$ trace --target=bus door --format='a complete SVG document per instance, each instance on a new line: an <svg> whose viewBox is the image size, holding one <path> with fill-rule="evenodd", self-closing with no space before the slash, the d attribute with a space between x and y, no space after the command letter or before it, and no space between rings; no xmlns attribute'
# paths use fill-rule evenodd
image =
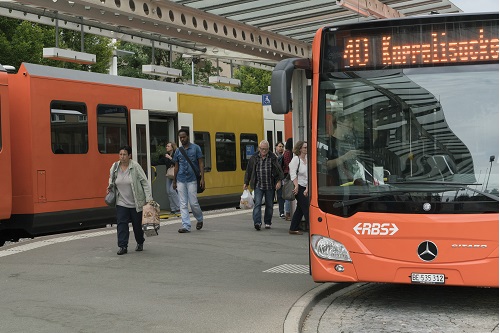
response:
<svg viewBox="0 0 500 333"><path fill-rule="evenodd" d="M150 157L150 148L149 141L150 143L149 122L149 110L143 110L131 109L130 112L131 126L130 130L131 136L132 159L139 163L143 169L151 183L151 165L149 155Z"/></svg>

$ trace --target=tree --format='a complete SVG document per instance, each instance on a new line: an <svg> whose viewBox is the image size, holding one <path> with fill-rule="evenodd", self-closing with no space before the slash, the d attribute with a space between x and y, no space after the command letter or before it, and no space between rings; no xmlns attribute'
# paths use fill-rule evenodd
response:
<svg viewBox="0 0 500 333"><path fill-rule="evenodd" d="M167 67L171 67L182 71L182 78L175 80L190 83L192 79L191 73L192 71L191 64L192 58L183 58L178 54L174 54L171 62L170 59L170 51L155 48L153 61L151 61L153 53L152 47L139 45L126 42L118 42L116 47L122 50L130 51L134 52L134 55L123 56L119 58L118 71L118 75L140 78L147 78L155 80L166 80L170 81L173 79L166 79L159 76L144 74L142 72L142 65L152 64ZM217 69L210 61L202 59L195 58L195 84L208 85L208 77L217 73Z"/></svg>
<svg viewBox="0 0 500 333"><path fill-rule="evenodd" d="M84 51L96 55L96 64L88 65L84 65L47 59L43 58L43 47L55 47L55 27L47 26L25 21L4 17L0 17L0 64L11 65L17 68L24 62L39 64L103 73L108 73L109 64L112 54L112 48L109 38L102 37L89 34L84 34ZM81 46L81 33L65 29L59 29L59 48L67 48L80 51Z"/></svg>
<svg viewBox="0 0 500 333"><path fill-rule="evenodd" d="M84 52L96 54L97 64L85 65L53 60L43 58L43 47L55 47L55 27L42 25L30 22L0 16L0 64L11 65L17 68L24 62L102 73L108 73L114 46L109 38L88 34L84 34ZM173 58L170 65L170 51L156 48L153 62L152 59L152 47L124 42L117 42L116 48L134 52L134 55L118 57L118 74L123 76L159 80L167 80L158 76L142 74L142 65L152 64L175 68L183 71L181 81L191 84L191 58L183 58L177 54ZM240 79L242 85L238 88L233 88L234 91L259 95L268 93L267 88L270 83L271 72L243 66L235 70L234 78ZM208 85L209 76L217 75L221 69L214 66L212 62L201 58L195 65L195 84ZM80 51L81 45L81 32L59 28L59 48L67 48ZM229 89L223 86L214 85L218 89Z"/></svg>
<svg viewBox="0 0 500 333"><path fill-rule="evenodd" d="M271 81L271 72L264 70L245 66L241 66L236 69L233 76L241 81L241 87L234 88L234 91L252 94L262 95L268 93L268 87Z"/></svg>

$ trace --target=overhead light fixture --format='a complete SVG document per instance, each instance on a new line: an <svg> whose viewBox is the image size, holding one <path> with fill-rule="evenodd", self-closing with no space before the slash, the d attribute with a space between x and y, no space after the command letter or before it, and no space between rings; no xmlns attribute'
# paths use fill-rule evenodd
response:
<svg viewBox="0 0 500 333"><path fill-rule="evenodd" d="M182 70L167 67L155 65L142 65L142 72L143 74L147 74L161 76L173 78L178 78L182 76Z"/></svg>
<svg viewBox="0 0 500 333"><path fill-rule="evenodd" d="M236 87L240 87L241 85L241 81L238 79L230 78L219 76L210 76L209 79L209 83L211 84L215 84L227 86Z"/></svg>
<svg viewBox="0 0 500 333"><path fill-rule="evenodd" d="M82 64L96 64L96 55L94 54L87 53L64 49L56 48L43 48L43 57L48 59L64 61Z"/></svg>

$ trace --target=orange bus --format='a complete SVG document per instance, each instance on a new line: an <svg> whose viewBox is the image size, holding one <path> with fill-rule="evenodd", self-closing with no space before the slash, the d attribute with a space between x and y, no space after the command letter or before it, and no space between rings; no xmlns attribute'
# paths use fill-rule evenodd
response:
<svg viewBox="0 0 500 333"><path fill-rule="evenodd" d="M308 119L310 226L310 270L315 282L375 282L498 287L499 185L498 169L499 131L498 13L477 14L436 15L390 20L380 20L326 27L318 30L313 41L311 59L287 59L278 63L272 74L271 101L273 113L284 114L291 110L291 76L304 75L311 80ZM304 70L295 75L294 70Z"/></svg>

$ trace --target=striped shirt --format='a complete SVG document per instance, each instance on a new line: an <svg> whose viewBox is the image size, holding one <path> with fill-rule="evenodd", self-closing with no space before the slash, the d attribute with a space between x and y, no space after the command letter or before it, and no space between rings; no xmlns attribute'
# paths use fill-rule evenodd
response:
<svg viewBox="0 0 500 333"><path fill-rule="evenodd" d="M267 156L263 159L263 158L259 156L258 161L256 167L256 171L257 179L256 186L263 190L270 190L275 188L273 181L272 172L272 162L271 157Z"/></svg>

